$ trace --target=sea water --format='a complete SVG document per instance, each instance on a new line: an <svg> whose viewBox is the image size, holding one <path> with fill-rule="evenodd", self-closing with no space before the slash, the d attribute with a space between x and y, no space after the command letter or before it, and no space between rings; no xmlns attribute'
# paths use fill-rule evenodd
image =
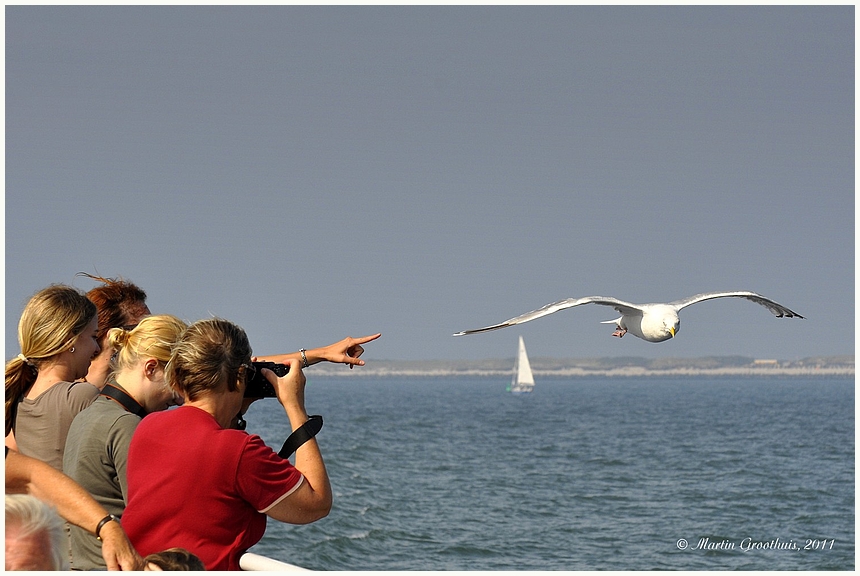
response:
<svg viewBox="0 0 860 576"><path fill-rule="evenodd" d="M324 415L325 424L318 438L335 493L331 515L311 525L291 526L270 520L265 538L250 551L315 570L629 570L633 569L848 570L855 569L854 378L583 378L539 380L533 393L519 396L506 392L506 378L317 378L308 370L308 411ZM257 401L247 414L248 428L278 450L289 432L287 419L276 399Z"/></svg>

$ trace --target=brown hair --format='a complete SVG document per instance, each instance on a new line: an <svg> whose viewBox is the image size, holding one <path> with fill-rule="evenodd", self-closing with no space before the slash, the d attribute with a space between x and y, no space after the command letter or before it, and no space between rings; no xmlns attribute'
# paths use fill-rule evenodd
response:
<svg viewBox="0 0 860 576"><path fill-rule="evenodd" d="M226 382L228 391L236 391L240 366L250 359L252 351L246 334L242 328L226 320L218 318L213 318L198 321L189 326L174 349L165 371L166 381L173 389L183 394L187 400L195 400L202 394L219 389L222 382Z"/></svg>
<svg viewBox="0 0 860 576"><path fill-rule="evenodd" d="M159 567L163 571L204 571L205 567L201 560L195 555L183 548L171 548L163 551L150 554L143 559L143 564L144 568L151 563Z"/></svg>
<svg viewBox="0 0 860 576"><path fill-rule="evenodd" d="M40 367L48 360L69 347L95 317L97 313L96 306L80 291L73 287L61 284L54 284L38 292L29 300L22 313L18 328L18 338L21 354L7 362L5 370L6 396L6 435L12 429L18 402L35 381Z"/></svg>
<svg viewBox="0 0 860 576"><path fill-rule="evenodd" d="M105 278L88 274L80 271L77 276L84 276L103 283L103 285L94 287L85 294L95 305L98 310L98 325L97 338L100 344L104 343L108 330L112 328L129 327L138 316L149 314L145 303L147 296L143 290L134 284L121 278Z"/></svg>

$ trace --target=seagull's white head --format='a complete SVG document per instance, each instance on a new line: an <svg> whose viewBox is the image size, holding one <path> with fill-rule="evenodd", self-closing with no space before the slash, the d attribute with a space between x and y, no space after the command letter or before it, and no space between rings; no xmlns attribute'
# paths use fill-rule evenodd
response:
<svg viewBox="0 0 860 576"><path fill-rule="evenodd" d="M634 316L625 319L633 334L649 342L661 342L673 338L679 329L679 321L677 311L671 306L663 304L652 304L642 306L642 315L638 317Z"/></svg>
<svg viewBox="0 0 860 576"><path fill-rule="evenodd" d="M680 320L676 313L673 318L668 317L664 319L664 326L667 333L671 335L673 339L680 328Z"/></svg>

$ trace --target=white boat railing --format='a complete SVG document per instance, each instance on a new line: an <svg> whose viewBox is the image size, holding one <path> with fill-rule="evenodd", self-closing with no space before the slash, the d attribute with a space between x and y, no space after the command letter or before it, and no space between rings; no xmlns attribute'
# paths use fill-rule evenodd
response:
<svg viewBox="0 0 860 576"><path fill-rule="evenodd" d="M307 569L297 566L276 560L260 555L252 553L245 553L240 557L239 562L240 568L245 571L308 571Z"/></svg>

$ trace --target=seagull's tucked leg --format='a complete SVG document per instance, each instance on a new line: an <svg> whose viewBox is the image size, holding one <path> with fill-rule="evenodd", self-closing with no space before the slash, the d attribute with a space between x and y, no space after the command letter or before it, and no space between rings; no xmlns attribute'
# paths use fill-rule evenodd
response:
<svg viewBox="0 0 860 576"><path fill-rule="evenodd" d="M613 320L600 322L603 324L615 324L617 329L612 335L619 338L623 337L627 332L627 328L623 327L622 322L623 316Z"/></svg>

